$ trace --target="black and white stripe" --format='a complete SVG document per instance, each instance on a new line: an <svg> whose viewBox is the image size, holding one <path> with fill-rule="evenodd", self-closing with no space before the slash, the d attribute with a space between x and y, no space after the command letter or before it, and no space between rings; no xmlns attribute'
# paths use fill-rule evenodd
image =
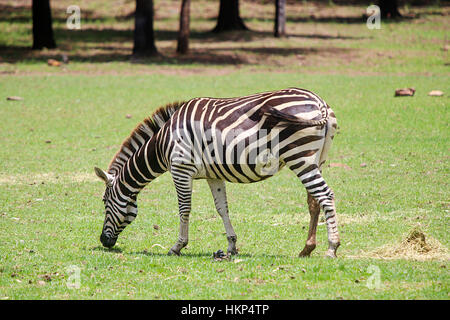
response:
<svg viewBox="0 0 450 320"><path fill-rule="evenodd" d="M135 218L137 212L136 195L151 181L166 171L171 171L178 198L180 219L180 231L178 240L168 253L177 255L188 242L188 229L191 206L192 184L194 179L206 179L212 192L217 210L223 220L229 244L228 253L236 253L236 235L229 219L225 187L225 182L250 183L267 179L286 166L296 174L307 190L311 217L310 231L306 245L300 255L307 256L314 249L318 210L324 209L327 224L329 244L328 256L334 256L339 243L333 193L323 178L321 171L337 127L336 117L330 107L314 93L302 89L290 88L284 90L260 93L238 98L196 98L186 102L169 105L157 111L134 130L113 159L107 172L96 169L97 174L108 184L105 194L106 217L102 235L104 244L114 243L121 230Z"/></svg>

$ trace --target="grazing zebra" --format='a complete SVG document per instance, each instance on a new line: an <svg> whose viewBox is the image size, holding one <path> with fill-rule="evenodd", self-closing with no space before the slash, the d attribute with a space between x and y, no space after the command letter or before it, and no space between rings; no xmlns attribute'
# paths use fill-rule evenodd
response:
<svg viewBox="0 0 450 320"><path fill-rule="evenodd" d="M168 252L179 256L181 249L187 245L193 179L206 179L213 195L216 208L223 221L228 239L228 254L237 254L236 243L237 237L229 218L225 186L225 182L248 183L260 181L272 176L286 166L294 172L307 190L307 199L310 215L310 225L306 244L299 256L309 256L316 246L316 232L320 209L324 210L327 227L329 247L326 256L335 257L339 242L333 192L322 177L321 171L337 127L336 117L331 109L320 97L309 91L296 88L290 88L283 90L261 93L235 98L197 98L184 102L171 104L159 109L137 126L123 143L119 151L113 158L107 171L95 168L96 174L107 184L103 198L106 214L100 240L105 247L113 247L120 232L135 219L137 212L137 195L147 184L166 171L171 173L178 197L180 224L179 239Z"/></svg>

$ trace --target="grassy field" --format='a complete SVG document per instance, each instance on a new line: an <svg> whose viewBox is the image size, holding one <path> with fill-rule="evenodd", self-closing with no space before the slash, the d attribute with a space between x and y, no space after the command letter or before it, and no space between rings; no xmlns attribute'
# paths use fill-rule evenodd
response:
<svg viewBox="0 0 450 320"><path fill-rule="evenodd" d="M449 299L449 150L449 60L445 50L448 14L448 8L401 8L410 18L397 22L383 23L381 30L370 30L358 19L366 8L307 4L291 8L288 29L292 36L286 39L271 38L271 7L243 1L243 15L252 31L218 36L207 33L214 25L215 6L205 1L192 2L206 9L193 16L192 53L186 57L175 56L178 2L172 1L165 7L157 0L157 44L161 57L130 63L132 19L126 18L133 8L131 0L107 12L101 1L79 1L87 13L80 32L64 30L64 1L55 2L55 34L59 49L35 52L25 49L31 44L28 8L1 0L0 5L9 6L16 18L8 20L4 12L0 16L0 49L0 142L0 299ZM230 97L290 86L309 89L321 95L334 109L340 125L323 175L335 192L341 242L337 260L323 258L327 247L326 228L322 222L318 228L318 246L309 259L297 258L305 242L309 221L305 190L293 173L286 169L271 179L252 185L227 184L230 215L238 237L239 255L230 261L213 261L212 253L227 246L224 229L205 181L195 181L189 243L180 258L165 255L178 236L177 199L170 175L165 174L150 184L139 196L139 214L135 222L124 230L113 250L104 249L99 241L104 216L102 198L105 185L94 175L93 166L106 168L122 141L137 124L159 106L168 102L202 96ZM46 66L47 58L58 58L67 53L71 63L58 68ZM415 87L415 97L394 97L395 88ZM425 234L425 242L407 242L408 235L417 228ZM430 90L445 91L442 97L427 96ZM23 101L6 101L7 96L21 96Z"/></svg>

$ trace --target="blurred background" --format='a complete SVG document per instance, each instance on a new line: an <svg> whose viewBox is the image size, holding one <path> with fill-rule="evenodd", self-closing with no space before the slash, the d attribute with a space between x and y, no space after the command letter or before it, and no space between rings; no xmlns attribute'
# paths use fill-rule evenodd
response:
<svg viewBox="0 0 450 320"><path fill-rule="evenodd" d="M238 68L311 72L326 71L349 73L394 72L399 73L442 72L448 61L448 28L449 2L436 0L424 1L417 0L403 1L326 0L322 1L294 0L97 0L58 0L0 0L0 67L2 72L32 71L40 61L55 67L63 64L64 69L88 72L115 70L127 72L142 72L164 70L181 72L180 66L188 73L201 67L203 71L224 72ZM377 5L379 9L370 9L369 5Z"/></svg>

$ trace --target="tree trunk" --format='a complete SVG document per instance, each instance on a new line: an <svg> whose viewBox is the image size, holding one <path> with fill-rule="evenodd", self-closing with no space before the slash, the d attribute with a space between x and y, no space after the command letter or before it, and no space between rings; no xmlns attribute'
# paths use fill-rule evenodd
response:
<svg viewBox="0 0 450 320"><path fill-rule="evenodd" d="M394 18L401 17L401 15L398 10L398 4L397 0L379 0L378 4L380 8L381 17L384 18Z"/></svg>
<svg viewBox="0 0 450 320"><path fill-rule="evenodd" d="M32 0L32 22L33 44L32 49L37 49L50 48L56 48L56 44L54 40L52 25L52 19L50 5L50 0Z"/></svg>
<svg viewBox="0 0 450 320"><path fill-rule="evenodd" d="M277 37L284 37L286 34L285 28L286 18L286 13L285 9L286 5L286 0L275 0L276 10L275 15L275 19L274 36Z"/></svg>
<svg viewBox="0 0 450 320"><path fill-rule="evenodd" d="M133 56L153 56L158 53L155 44L154 30L153 25L154 9L153 4L153 0L136 0L135 22L134 39Z"/></svg>
<svg viewBox="0 0 450 320"><path fill-rule="evenodd" d="M213 32L220 32L236 30L248 30L244 23L239 14L239 0L220 0L220 6L218 19L216 27L213 30Z"/></svg>
<svg viewBox="0 0 450 320"><path fill-rule="evenodd" d="M182 0L180 15L180 20L178 38L177 53L184 54L188 53L189 47L189 40L190 30L189 26L190 22L190 4L191 0Z"/></svg>

